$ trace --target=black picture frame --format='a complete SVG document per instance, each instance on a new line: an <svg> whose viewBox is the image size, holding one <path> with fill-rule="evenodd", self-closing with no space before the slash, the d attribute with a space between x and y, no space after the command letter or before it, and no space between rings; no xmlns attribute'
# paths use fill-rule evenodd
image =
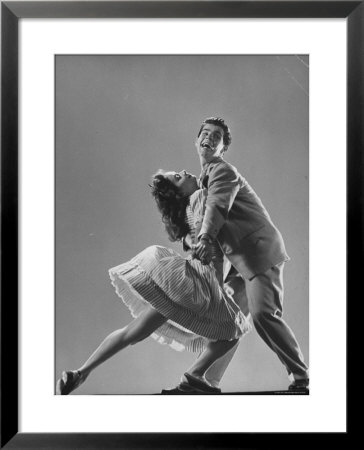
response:
<svg viewBox="0 0 364 450"><path fill-rule="evenodd" d="M40 448L64 449L73 448L118 448L122 449L151 448L196 448L256 448L277 438L281 447L297 439L297 434L276 433L215 433L19 433L18 428L18 291L18 138L18 57L19 53L18 24L21 18L241 18L347 18L347 72L348 76L347 97L347 301L359 292L358 281L363 273L363 188L362 175L363 171L364 87L364 1L179 1L129 1L115 2L99 1L33 2L3 1L1 5L1 201L2 209L1 266L1 448L17 449ZM348 439L352 434L348 421L347 433L337 433L335 441L342 444L341 439ZM310 439L310 432L300 435L300 445ZM319 436L316 432L314 440L317 444ZM347 347L349 354L351 346L349 341Z"/></svg>

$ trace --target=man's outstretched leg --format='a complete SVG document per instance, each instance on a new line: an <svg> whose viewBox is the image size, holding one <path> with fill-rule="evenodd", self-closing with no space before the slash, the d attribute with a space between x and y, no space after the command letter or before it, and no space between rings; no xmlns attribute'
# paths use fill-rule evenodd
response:
<svg viewBox="0 0 364 450"><path fill-rule="evenodd" d="M303 356L296 338L293 332L283 318L283 273L284 263L273 267L263 274L258 275L250 281L246 283L246 287L250 310L255 328L260 336L264 341L276 354L286 369L289 375L293 375L294 381L289 389L301 389L308 388L309 379L308 372L308 368L304 361Z"/></svg>

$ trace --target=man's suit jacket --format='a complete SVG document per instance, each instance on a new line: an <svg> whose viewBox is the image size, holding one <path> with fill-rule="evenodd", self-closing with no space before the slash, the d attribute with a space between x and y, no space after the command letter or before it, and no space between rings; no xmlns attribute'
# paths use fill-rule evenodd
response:
<svg viewBox="0 0 364 450"><path fill-rule="evenodd" d="M206 189L206 201L204 213L201 217L200 229L198 235L206 233L218 241L224 253L231 263L244 278L251 279L257 274L265 272L271 267L289 259L281 234L272 221L267 211L259 198L247 182L239 173L236 168L221 158L217 156L202 172L200 178L201 187Z"/></svg>

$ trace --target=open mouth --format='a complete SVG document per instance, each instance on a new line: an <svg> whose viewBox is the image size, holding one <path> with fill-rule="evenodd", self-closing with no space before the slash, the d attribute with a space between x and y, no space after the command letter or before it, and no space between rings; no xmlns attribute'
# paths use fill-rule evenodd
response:
<svg viewBox="0 0 364 450"><path fill-rule="evenodd" d="M212 149L211 145L205 142L205 144L204 142L201 146L202 148L212 150Z"/></svg>

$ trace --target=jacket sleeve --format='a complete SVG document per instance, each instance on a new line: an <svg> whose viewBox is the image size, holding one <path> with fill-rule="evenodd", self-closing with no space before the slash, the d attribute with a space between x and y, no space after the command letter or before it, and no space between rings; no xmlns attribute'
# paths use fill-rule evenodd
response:
<svg viewBox="0 0 364 450"><path fill-rule="evenodd" d="M214 239L215 239L226 220L229 212L237 194L242 185L242 180L237 171L234 167L226 163L220 163L213 167L208 176L207 196L206 207L201 228L198 235L199 237L205 233L209 234Z"/></svg>

